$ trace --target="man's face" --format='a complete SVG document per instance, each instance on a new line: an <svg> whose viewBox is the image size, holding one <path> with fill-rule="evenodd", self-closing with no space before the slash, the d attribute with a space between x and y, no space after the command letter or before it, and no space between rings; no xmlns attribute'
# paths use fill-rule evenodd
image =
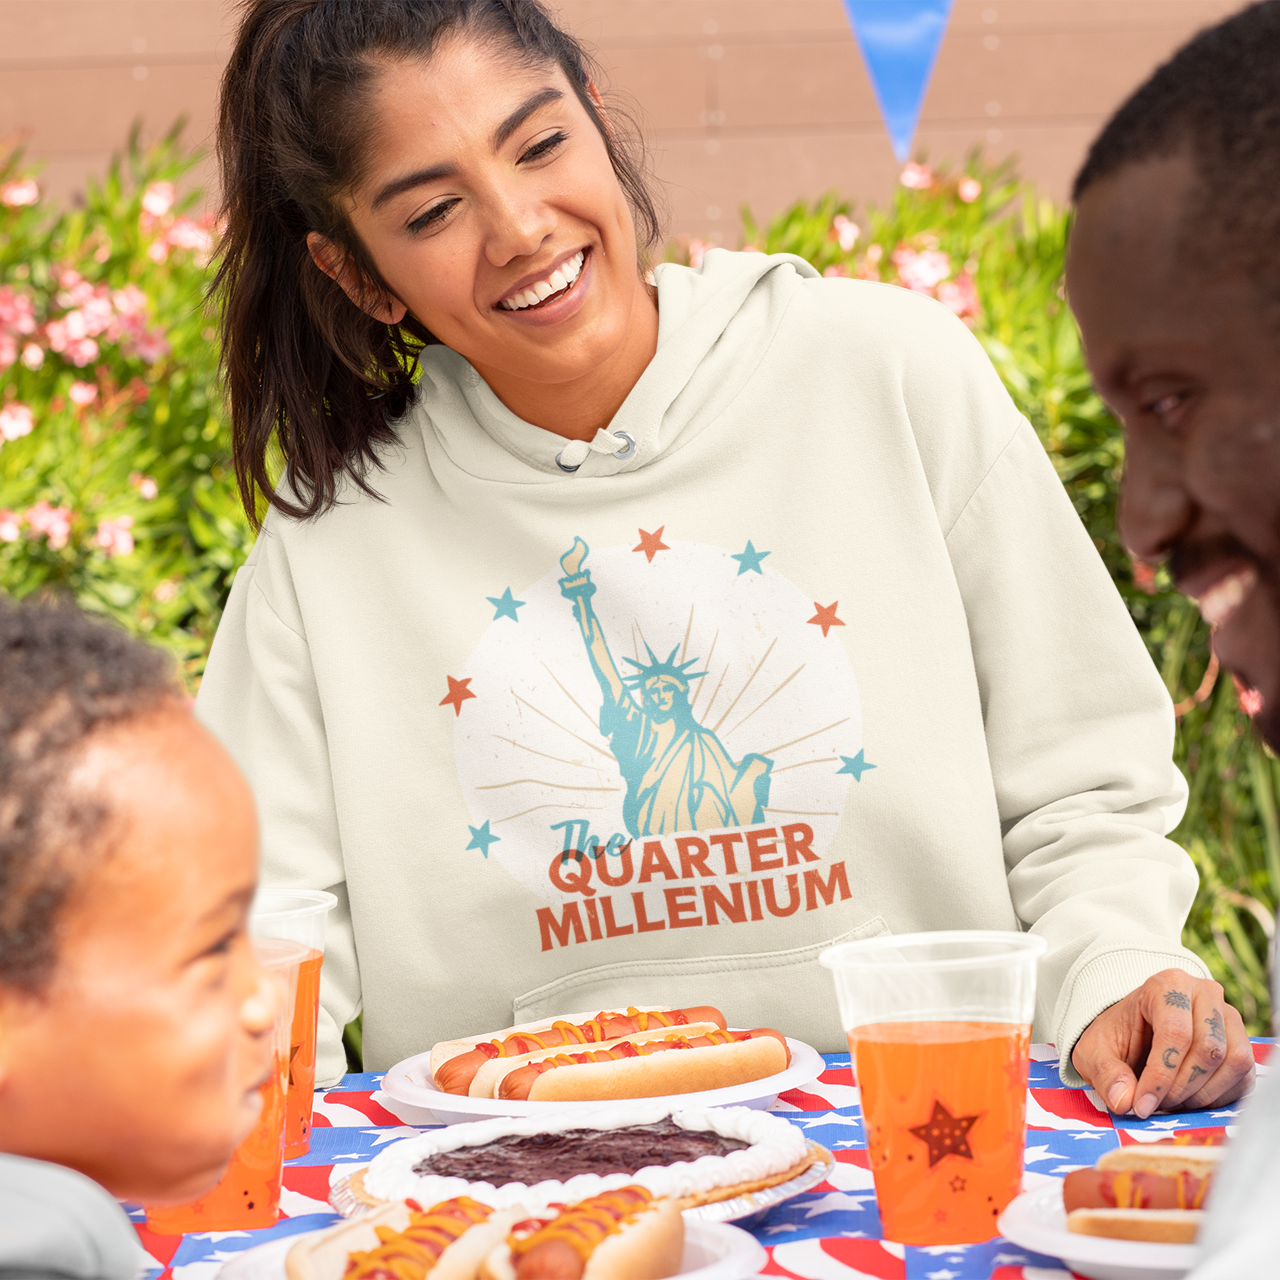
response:
<svg viewBox="0 0 1280 1280"><path fill-rule="evenodd" d="M175 708L94 735L70 776L73 793L109 805L108 853L83 855L86 867L59 917L57 965L46 989L34 997L0 987L0 1149L76 1168L118 1196L155 1202L188 1200L214 1186L261 1109L257 1089L270 1068L277 995L254 956L246 928L257 872L256 819L248 787L225 752L175 699Z"/></svg>
<svg viewBox="0 0 1280 1280"><path fill-rule="evenodd" d="M1178 157L1130 166L1088 188L1080 200L1067 263L1068 296L1081 326L1090 370L1101 393L1125 425L1126 461L1119 520L1122 539L1135 558L1165 560L1178 588L1195 599L1214 630L1213 646L1223 664L1263 696L1259 725L1271 745L1280 746L1280 338L1268 324L1261 293L1243 271L1215 271L1211 247L1200 251L1185 215L1196 179L1189 159Z"/></svg>

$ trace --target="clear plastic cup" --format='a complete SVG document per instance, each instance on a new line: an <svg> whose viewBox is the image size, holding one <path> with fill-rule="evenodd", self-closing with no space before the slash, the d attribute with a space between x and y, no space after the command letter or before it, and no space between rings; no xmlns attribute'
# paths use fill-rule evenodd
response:
<svg viewBox="0 0 1280 1280"><path fill-rule="evenodd" d="M1048 944L1037 935L997 931L946 931L884 937L830 947L818 959L833 972L842 1023L848 1035L855 1079L858 1083L884 1239L920 1246L982 1242L996 1235L996 1217L1021 1190L1030 1032L1035 1000L1036 962Z"/></svg>
<svg viewBox="0 0 1280 1280"><path fill-rule="evenodd" d="M271 1078L261 1086L263 1107L255 1127L235 1151L228 1169L216 1187L196 1200L177 1205L147 1206L147 1226L161 1235L208 1231L235 1231L273 1226L277 1220L281 1188L287 1094L288 1055L300 967L309 955L309 947L289 940L254 939L254 946L261 964L280 986L281 998L275 1024L275 1050Z"/></svg>
<svg viewBox="0 0 1280 1280"><path fill-rule="evenodd" d="M320 981L328 914L338 902L335 895L326 891L259 889L250 915L250 933L259 938L287 939L308 949L301 963L288 1054L288 1085L286 1107L284 1158L291 1159L309 1151L314 1090Z"/></svg>

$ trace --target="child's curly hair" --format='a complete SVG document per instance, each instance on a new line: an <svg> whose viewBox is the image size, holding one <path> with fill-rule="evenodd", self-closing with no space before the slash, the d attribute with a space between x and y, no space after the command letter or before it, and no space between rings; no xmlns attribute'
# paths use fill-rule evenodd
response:
<svg viewBox="0 0 1280 1280"><path fill-rule="evenodd" d="M17 604L0 592L0 984L37 995L45 988L56 966L56 920L90 853L100 852L111 809L103 797L75 793L67 779L81 745L96 730L152 712L181 695L169 656L70 606L41 603Z"/></svg>

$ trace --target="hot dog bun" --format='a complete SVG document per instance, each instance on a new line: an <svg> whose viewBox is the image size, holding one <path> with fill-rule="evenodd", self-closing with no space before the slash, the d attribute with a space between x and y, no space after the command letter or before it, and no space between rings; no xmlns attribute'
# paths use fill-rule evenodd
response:
<svg viewBox="0 0 1280 1280"><path fill-rule="evenodd" d="M1224 1153L1225 1148L1164 1144L1131 1144L1104 1154L1092 1169L1080 1169L1068 1174L1062 1189L1068 1229L1076 1233L1127 1239L1189 1244L1195 1240L1203 1214L1202 1207L1214 1172Z"/></svg>
<svg viewBox="0 0 1280 1280"><path fill-rule="evenodd" d="M529 1085L523 1080L519 1089L512 1089L518 1065L506 1070L494 1083L495 1098L521 1097L533 1101L605 1101L674 1095L728 1087L765 1078L784 1070L789 1063L789 1050L780 1034L763 1030L751 1034L752 1038L690 1048L661 1049L635 1056L559 1065L541 1072ZM648 1034L627 1039L638 1046L671 1039L671 1030L664 1035ZM530 1066L565 1055L552 1050L523 1065ZM615 1050L626 1041L613 1046L601 1046L602 1050Z"/></svg>
<svg viewBox="0 0 1280 1280"><path fill-rule="evenodd" d="M469 1095L474 1097L495 1098L499 1096L497 1090L505 1076L522 1066L579 1049L593 1050L608 1050L625 1041L638 1045L661 1039L671 1034L674 1028L663 1027L599 1044L542 1049L518 1056L497 1058L485 1062L477 1071L469 1088ZM679 1033L686 1035L702 1035L709 1031L719 1030L714 1023L700 1023L678 1028Z"/></svg>
<svg viewBox="0 0 1280 1280"><path fill-rule="evenodd" d="M373 1212L300 1240L286 1255L285 1269L289 1280L342 1280L354 1255L378 1249L389 1235L397 1235L410 1226L416 1213L410 1202L398 1201ZM522 1207L491 1212L485 1220L472 1226L445 1248L428 1272L432 1280L474 1280L484 1257L503 1240L512 1226L527 1215Z"/></svg>
<svg viewBox="0 0 1280 1280"><path fill-rule="evenodd" d="M683 1217L676 1203L669 1200L652 1200L642 1187L625 1187L570 1206L554 1217L539 1215L545 1224L536 1228L533 1222L519 1224L522 1229L493 1248L481 1265L478 1280L594 1280L664 1280L680 1271L683 1249Z"/></svg>
<svg viewBox="0 0 1280 1280"><path fill-rule="evenodd" d="M727 1023L719 1010L709 1006L685 1008L630 1006L626 1009L569 1014L476 1037L439 1043L431 1049L430 1069L433 1080L442 1091L458 1094L467 1094L476 1072L491 1058L520 1056L546 1048L591 1044L598 1045L630 1035L661 1027L709 1023L723 1029Z"/></svg>

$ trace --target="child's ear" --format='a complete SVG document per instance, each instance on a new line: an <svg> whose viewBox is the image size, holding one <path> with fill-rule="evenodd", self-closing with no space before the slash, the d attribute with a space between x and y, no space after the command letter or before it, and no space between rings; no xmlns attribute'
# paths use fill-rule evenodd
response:
<svg viewBox="0 0 1280 1280"><path fill-rule="evenodd" d="M360 281L356 270L345 251L320 233L313 231L308 234L307 245L310 254L317 267L337 283L358 308L375 319L390 325L399 324L407 313L407 306L389 293L371 297Z"/></svg>

